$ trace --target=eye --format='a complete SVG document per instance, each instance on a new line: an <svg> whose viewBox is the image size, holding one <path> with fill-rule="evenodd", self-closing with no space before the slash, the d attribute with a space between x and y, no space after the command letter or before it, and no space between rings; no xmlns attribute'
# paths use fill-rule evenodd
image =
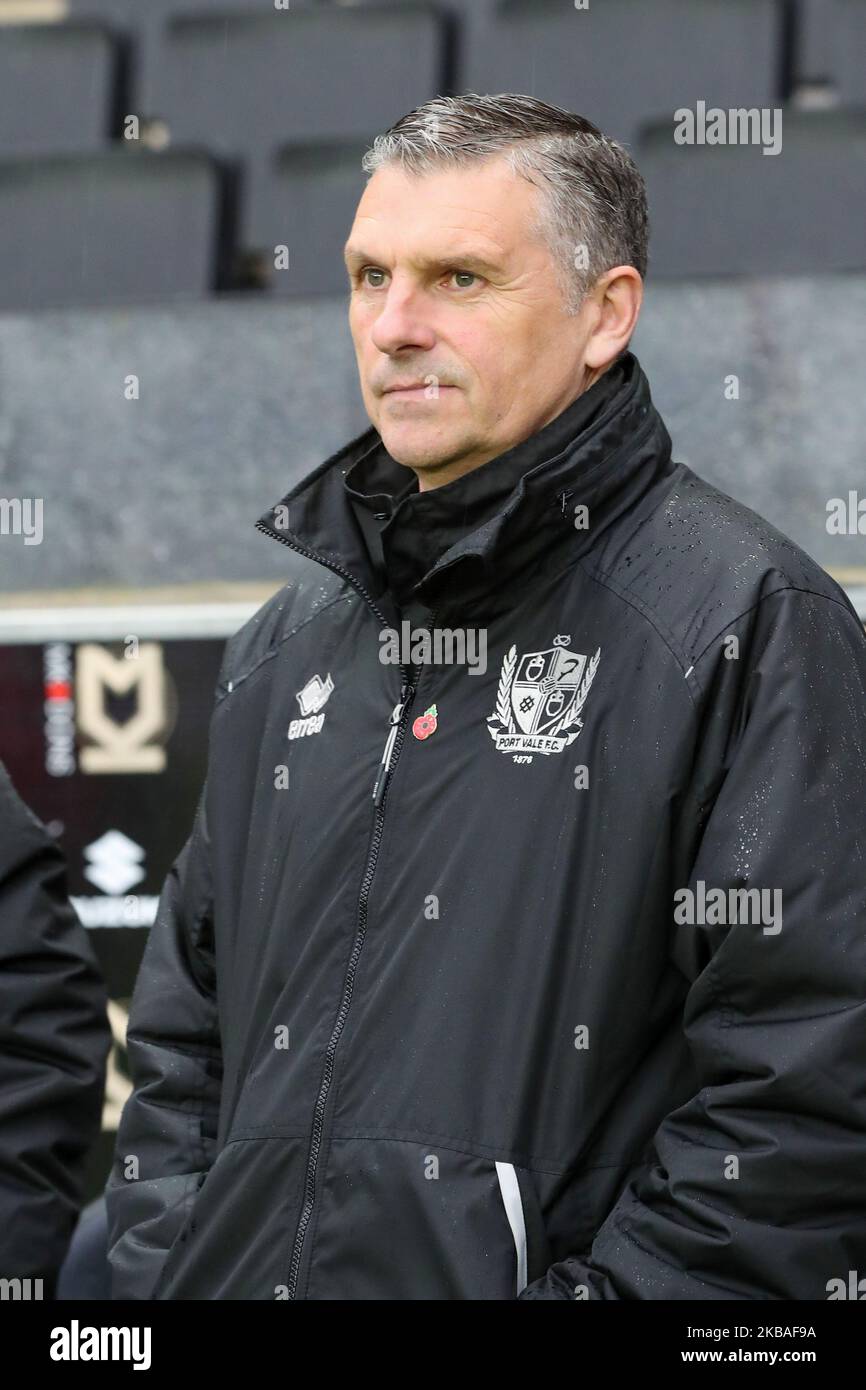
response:
<svg viewBox="0 0 866 1390"><path fill-rule="evenodd" d="M371 266L363 268L360 272L358 278L362 284L366 284L366 277L368 274L384 276L385 272L377 267ZM372 288L379 288L380 284L376 284L369 286Z"/></svg>
<svg viewBox="0 0 866 1390"><path fill-rule="evenodd" d="M449 273L455 277L464 277L474 281L480 279L475 273L461 270L460 269L456 269ZM458 288L470 288L470 286L463 285Z"/></svg>

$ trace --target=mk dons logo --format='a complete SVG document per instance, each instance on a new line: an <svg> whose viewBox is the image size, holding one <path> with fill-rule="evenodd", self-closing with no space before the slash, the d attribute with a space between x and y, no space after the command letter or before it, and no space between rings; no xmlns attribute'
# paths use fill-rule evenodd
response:
<svg viewBox="0 0 866 1390"><path fill-rule="evenodd" d="M115 656L104 647L96 644L81 644L76 652L76 685L78 696L78 722L80 733L91 743L81 749L80 766L85 773L159 773L165 769L166 755L162 742L166 724L166 683L162 649L159 643L141 643L136 660ZM120 722L106 708L106 692L118 697L134 697L134 710L130 717Z"/></svg>
<svg viewBox="0 0 866 1390"><path fill-rule="evenodd" d="M503 752L548 754L562 751L577 738L583 726L580 716L600 662L600 647L592 658L566 650L571 640L570 636L555 636L552 648L518 657L516 647L512 646L503 659L494 714L487 719L488 728L498 750Z"/></svg>

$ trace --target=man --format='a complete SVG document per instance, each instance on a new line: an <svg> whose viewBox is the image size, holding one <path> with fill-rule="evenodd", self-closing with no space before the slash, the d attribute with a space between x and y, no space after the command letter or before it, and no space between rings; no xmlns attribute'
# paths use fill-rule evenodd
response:
<svg viewBox="0 0 866 1390"><path fill-rule="evenodd" d="M168 879L137 984L128 1035L135 1090L124 1111L108 1197L116 1297L272 1299L817 1299L866 1263L866 1097L862 1024L866 973L866 637L844 592L805 554L759 517L679 465L629 343L640 308L647 242L644 185L628 154L581 118L524 96L464 96L433 101L399 121L364 158L369 178L346 244L352 331L371 428L324 463L257 523L286 547L289 583L229 642L212 720L208 777L191 837Z"/></svg>
<svg viewBox="0 0 866 1390"><path fill-rule="evenodd" d="M58 1278L82 1202L87 1155L99 1132L107 1056L111 1041L105 988L87 937L66 897L63 854L46 829L17 794L5 769L0 763L0 1132L0 1276L4 1298L54 1298Z"/></svg>

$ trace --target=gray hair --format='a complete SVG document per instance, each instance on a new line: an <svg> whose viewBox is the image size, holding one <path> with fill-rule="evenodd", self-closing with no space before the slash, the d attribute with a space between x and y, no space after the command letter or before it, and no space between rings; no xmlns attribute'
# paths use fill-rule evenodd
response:
<svg viewBox="0 0 866 1390"><path fill-rule="evenodd" d="M540 190L539 211L530 233L546 242L554 258L568 314L575 314L598 277L616 265L632 265L645 277L647 265L648 219L645 182L628 151L581 116L522 94L483 95L468 93L459 96L435 97L399 119L386 133L378 135L362 160L362 170L370 176L383 165L399 163L407 174L423 175L445 166L460 167L501 154L513 172Z"/></svg>

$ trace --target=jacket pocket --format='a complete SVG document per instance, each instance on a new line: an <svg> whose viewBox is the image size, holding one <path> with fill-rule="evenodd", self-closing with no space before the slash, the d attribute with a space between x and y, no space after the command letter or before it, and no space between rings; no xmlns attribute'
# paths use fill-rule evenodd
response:
<svg viewBox="0 0 866 1390"><path fill-rule="evenodd" d="M209 1169L197 1176L195 1189L188 1201L188 1209L174 1238L165 1256L161 1270L150 1296L152 1300L157 1300L160 1296L162 1289L170 1271L172 1261L187 1239L191 1228L200 1192L212 1169Z"/></svg>
<svg viewBox="0 0 866 1390"><path fill-rule="evenodd" d="M303 1163L304 1140L282 1136L227 1140L199 1187L186 1219L170 1249L152 1299L235 1299L268 1301L284 1297L285 1266L296 1214Z"/></svg>
<svg viewBox="0 0 866 1390"><path fill-rule="evenodd" d="M510 1300L541 1271L547 1242L532 1173L435 1139L421 1141L369 1136L332 1136L327 1168L317 1201L318 1217L308 1241L309 1276L299 1292L300 1298L359 1300Z"/></svg>

